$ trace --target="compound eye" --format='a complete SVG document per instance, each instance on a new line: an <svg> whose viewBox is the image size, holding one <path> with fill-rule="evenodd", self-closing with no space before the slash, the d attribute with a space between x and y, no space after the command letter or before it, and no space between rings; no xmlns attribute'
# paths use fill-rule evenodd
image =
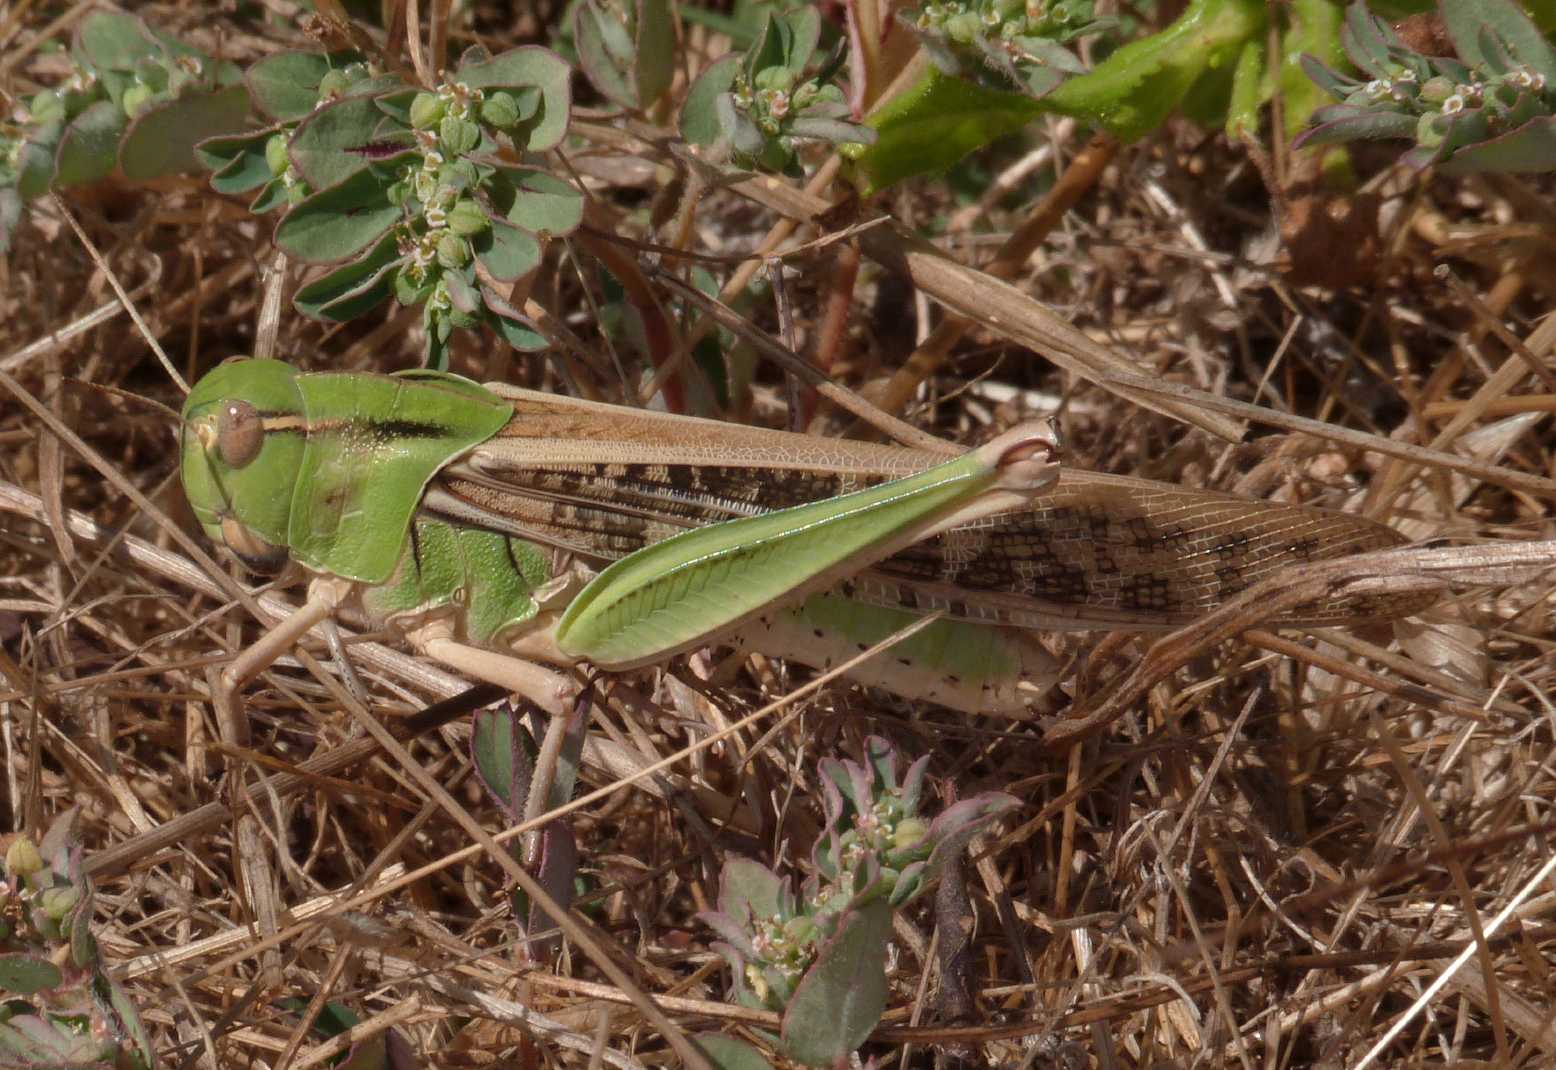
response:
<svg viewBox="0 0 1556 1070"><path fill-rule="evenodd" d="M265 433L259 413L250 403L240 400L224 401L218 417L216 443L218 455L223 463L234 469L242 468L254 460L263 446Z"/></svg>

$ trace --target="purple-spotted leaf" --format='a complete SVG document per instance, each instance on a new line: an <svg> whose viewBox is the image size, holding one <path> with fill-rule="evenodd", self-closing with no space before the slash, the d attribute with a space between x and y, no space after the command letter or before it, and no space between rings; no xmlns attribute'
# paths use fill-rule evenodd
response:
<svg viewBox="0 0 1556 1070"><path fill-rule="evenodd" d="M320 109L299 125L289 144L289 152L294 165L311 187L321 190L336 185L365 168L373 161L393 151L406 151L410 146L409 132L395 125L368 96L349 96Z"/></svg>

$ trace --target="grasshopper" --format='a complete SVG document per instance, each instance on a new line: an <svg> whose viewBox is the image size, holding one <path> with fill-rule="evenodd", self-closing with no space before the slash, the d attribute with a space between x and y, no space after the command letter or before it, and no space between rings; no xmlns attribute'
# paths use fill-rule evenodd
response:
<svg viewBox="0 0 1556 1070"><path fill-rule="evenodd" d="M1059 467L1057 441L1045 423L1025 424L951 460L921 449L822 438L570 399L433 372L304 374L279 361L239 358L218 366L195 385L182 410L181 463L185 494L206 533L258 573L296 563L311 577L307 602L226 668L220 686L226 700L309 630L345 608L402 633L417 650L458 670L511 689L554 712L564 708L574 684L552 668L587 661L607 670L636 667L715 641L827 669L932 613L940 616L885 654L849 671L862 682L971 713L1028 717L1060 672L1032 630L1164 629L1191 621L1279 568L1398 545L1404 538L1375 522L1319 509L1263 502ZM1301 607L1275 623L1312 626L1402 615L1419 608L1417 599L1337 598Z"/></svg>

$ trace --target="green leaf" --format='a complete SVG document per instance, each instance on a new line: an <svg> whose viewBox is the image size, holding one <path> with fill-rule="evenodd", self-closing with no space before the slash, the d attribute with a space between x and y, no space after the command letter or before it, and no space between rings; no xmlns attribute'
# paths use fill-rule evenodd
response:
<svg viewBox="0 0 1556 1070"><path fill-rule="evenodd" d="M650 107L669 89L675 73L676 47L674 15L669 0L638 0L636 64L635 76L637 95L642 109Z"/></svg>
<svg viewBox="0 0 1556 1070"><path fill-rule="evenodd" d="M529 793L533 770L531 751L526 744L530 739L528 731L523 727L515 710L505 702L499 709L478 710L474 716L470 746L476 770L487 790L515 822L522 818Z"/></svg>
<svg viewBox="0 0 1556 1070"><path fill-rule="evenodd" d="M54 178L55 164L55 153L65 127L64 119L55 119L39 125L19 148L16 164L17 177L15 185L23 199L32 199L48 191Z"/></svg>
<svg viewBox="0 0 1556 1070"><path fill-rule="evenodd" d="M212 171L211 186L217 192L229 195L239 194L263 186L273 178L265 156L265 147L271 137L279 131L280 127L270 127L250 133L205 139L195 146L196 158L202 167Z"/></svg>
<svg viewBox="0 0 1556 1070"><path fill-rule="evenodd" d="M257 109L277 120L299 120L309 115L317 102L320 81L328 71L340 68L360 58L353 52L326 54L296 51L287 51L265 57L254 63L246 73L245 78Z"/></svg>
<svg viewBox="0 0 1556 1070"><path fill-rule="evenodd" d="M1361 0L1356 0L1347 8L1340 32L1341 45L1346 56L1371 78L1388 78L1391 64L1390 48L1401 45L1399 39L1382 19L1371 13Z"/></svg>
<svg viewBox="0 0 1556 1070"><path fill-rule="evenodd" d="M1535 119L1502 136L1462 148L1438 166L1442 173L1456 175L1480 172L1523 173L1547 173L1556 169L1556 118L1546 116Z"/></svg>
<svg viewBox="0 0 1556 1070"><path fill-rule="evenodd" d="M538 267L541 257L540 243L532 234L495 218L488 229L471 239L475 255L494 280L511 283Z"/></svg>
<svg viewBox="0 0 1556 1070"><path fill-rule="evenodd" d="M730 91L740 70L741 58L738 54L731 54L723 57L702 70L687 92L680 116L680 129L683 137L690 143L704 146L716 143L724 134L724 127L719 117L717 103L719 97Z"/></svg>
<svg viewBox="0 0 1556 1070"><path fill-rule="evenodd" d="M38 956L22 953L0 954L0 990L24 996L28 996L59 986L63 981L63 975L60 969L51 962Z"/></svg>
<svg viewBox="0 0 1556 1070"><path fill-rule="evenodd" d="M1492 65L1483 44L1482 34L1489 33L1500 37L1516 60L1542 75L1548 83L1556 80L1556 51L1526 14L1512 0L1442 0L1440 7L1446 30L1456 46L1459 58L1472 66Z"/></svg>
<svg viewBox="0 0 1556 1070"><path fill-rule="evenodd" d="M1121 47L1089 73L1064 82L1042 101L1051 110L1101 125L1122 141L1134 141L1159 126L1201 77L1234 65L1246 41L1262 41L1266 31L1267 8L1261 0L1194 0L1182 16L1161 32Z"/></svg>
<svg viewBox="0 0 1556 1070"><path fill-rule="evenodd" d="M139 62L155 57L157 50L143 22L139 19L128 15L106 11L93 11L82 21L77 37L77 48L97 70L132 71Z"/></svg>
<svg viewBox="0 0 1556 1070"><path fill-rule="evenodd" d="M288 147L294 166L312 187L319 190L336 185L365 168L377 155L375 149L389 139L388 135L403 135L393 141L409 145L408 134L380 111L371 96L348 96L315 112L298 126Z"/></svg>
<svg viewBox="0 0 1556 1070"><path fill-rule="evenodd" d="M1314 112L1329 102L1325 83L1309 77L1310 62L1316 61L1320 67L1339 65L1345 62L1338 38L1344 12L1331 0L1295 0L1290 10L1293 25L1281 42L1282 53L1276 75L1282 104L1283 133L1287 139L1294 137L1309 125Z"/></svg>
<svg viewBox="0 0 1556 1070"><path fill-rule="evenodd" d="M234 134L248 126L249 100L247 90L239 84L207 93L193 93L153 107L142 113L132 122L119 150L120 168L127 179L138 182L199 169L194 147L200 141L210 137Z"/></svg>
<svg viewBox="0 0 1556 1070"><path fill-rule="evenodd" d="M277 227L275 239L279 248L304 262L331 263L346 259L373 244L400 218L400 210L388 200L388 192L392 179L369 168L357 172L338 184L314 193L295 206Z"/></svg>
<svg viewBox="0 0 1556 1070"><path fill-rule="evenodd" d="M866 193L873 193L915 175L945 171L968 153L1022 127L1046 110L1046 102L1034 100L1022 94L989 90L945 74L931 65L918 84L871 115L867 123L877 131L877 141L857 160Z"/></svg>
<svg viewBox="0 0 1556 1070"><path fill-rule="evenodd" d="M300 288L293 297L294 308L313 319L345 323L363 314L387 299L390 293L393 273L403 261L393 234L388 234L364 255L353 261Z"/></svg>
<svg viewBox="0 0 1556 1070"><path fill-rule="evenodd" d="M878 898L846 912L835 935L823 945L813 965L798 984L782 1019L782 1037L785 1053L797 1061L812 1066L831 1066L845 1058L862 1044L879 1021L886 1005L887 989L885 970L886 945L890 935L892 911L885 901Z"/></svg>
<svg viewBox="0 0 1556 1070"><path fill-rule="evenodd" d="M1346 105L1332 105L1318 110L1312 117L1317 125L1302 133L1293 141L1293 148L1303 148L1361 140L1401 138L1414 138L1418 123L1414 117L1396 112L1379 111Z"/></svg>
<svg viewBox="0 0 1556 1070"><path fill-rule="evenodd" d="M820 39L821 17L817 7L813 5L796 6L782 16L790 31L786 36L785 47L782 64L797 74L802 72L811 60Z"/></svg>
<svg viewBox="0 0 1556 1070"><path fill-rule="evenodd" d="M120 1033L127 1038L142 1067L153 1067L157 1065L152 1044L136 1007L122 987L111 975L101 974L101 987L96 995L103 996L102 988L106 989L106 1001L118 1019L120 1026Z"/></svg>
<svg viewBox="0 0 1556 1070"><path fill-rule="evenodd" d="M566 131L569 117L571 67L553 51L537 46L525 46L510 50L483 62L460 67L455 74L456 79L474 88L538 88L541 94L541 106L527 127L527 134L514 138L519 147L532 152L545 151L559 144Z"/></svg>
<svg viewBox="0 0 1556 1070"><path fill-rule="evenodd" d="M507 218L516 225L537 234L556 236L570 234L582 221L583 195L567 181L543 171L506 167L503 173L515 187L516 196L503 210Z"/></svg>
<svg viewBox="0 0 1556 1070"><path fill-rule="evenodd" d="M626 39L626 30L611 13L601 11L594 0L585 0L575 8L573 28L575 45L583 73L603 96L624 108L635 109L640 107L639 96L632 78L632 42ZM626 49L619 47L617 38L624 40Z"/></svg>
<svg viewBox="0 0 1556 1070"><path fill-rule="evenodd" d="M772 1070L772 1064L753 1046L739 1039L718 1034L707 1033L698 1035L693 1038L694 1043L718 1070Z"/></svg>
<svg viewBox="0 0 1556 1070"><path fill-rule="evenodd" d="M111 174L116 163L119 141L129 122L122 109L107 99L93 104L69 123L62 135L56 154L56 186L65 186L96 181Z"/></svg>
<svg viewBox="0 0 1556 1070"><path fill-rule="evenodd" d="M531 321L509 305L487 287L482 287L482 294L487 312L487 321L495 332L511 347L521 352L537 352L547 349L551 343L533 325Z"/></svg>
<svg viewBox="0 0 1556 1070"><path fill-rule="evenodd" d="M294 199L290 194L289 189L283 179L276 178L265 184L249 205L249 211L256 215L263 215L275 209L289 205Z"/></svg>
<svg viewBox="0 0 1556 1070"><path fill-rule="evenodd" d="M718 898L718 909L743 924L750 918L765 919L777 917L785 913L786 903L784 895L784 881L761 863L739 856L727 858L721 869Z"/></svg>

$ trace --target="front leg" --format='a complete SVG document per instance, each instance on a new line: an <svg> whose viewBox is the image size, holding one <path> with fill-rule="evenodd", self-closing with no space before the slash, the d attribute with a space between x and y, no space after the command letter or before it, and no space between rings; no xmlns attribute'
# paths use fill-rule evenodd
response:
<svg viewBox="0 0 1556 1070"><path fill-rule="evenodd" d="M259 640L232 660L217 679L212 698L222 731L230 740L247 742L246 720L236 699L238 690L271 665L313 628L332 617L352 589L352 582L333 577L318 577L310 582L305 603L288 616L270 627Z"/></svg>

